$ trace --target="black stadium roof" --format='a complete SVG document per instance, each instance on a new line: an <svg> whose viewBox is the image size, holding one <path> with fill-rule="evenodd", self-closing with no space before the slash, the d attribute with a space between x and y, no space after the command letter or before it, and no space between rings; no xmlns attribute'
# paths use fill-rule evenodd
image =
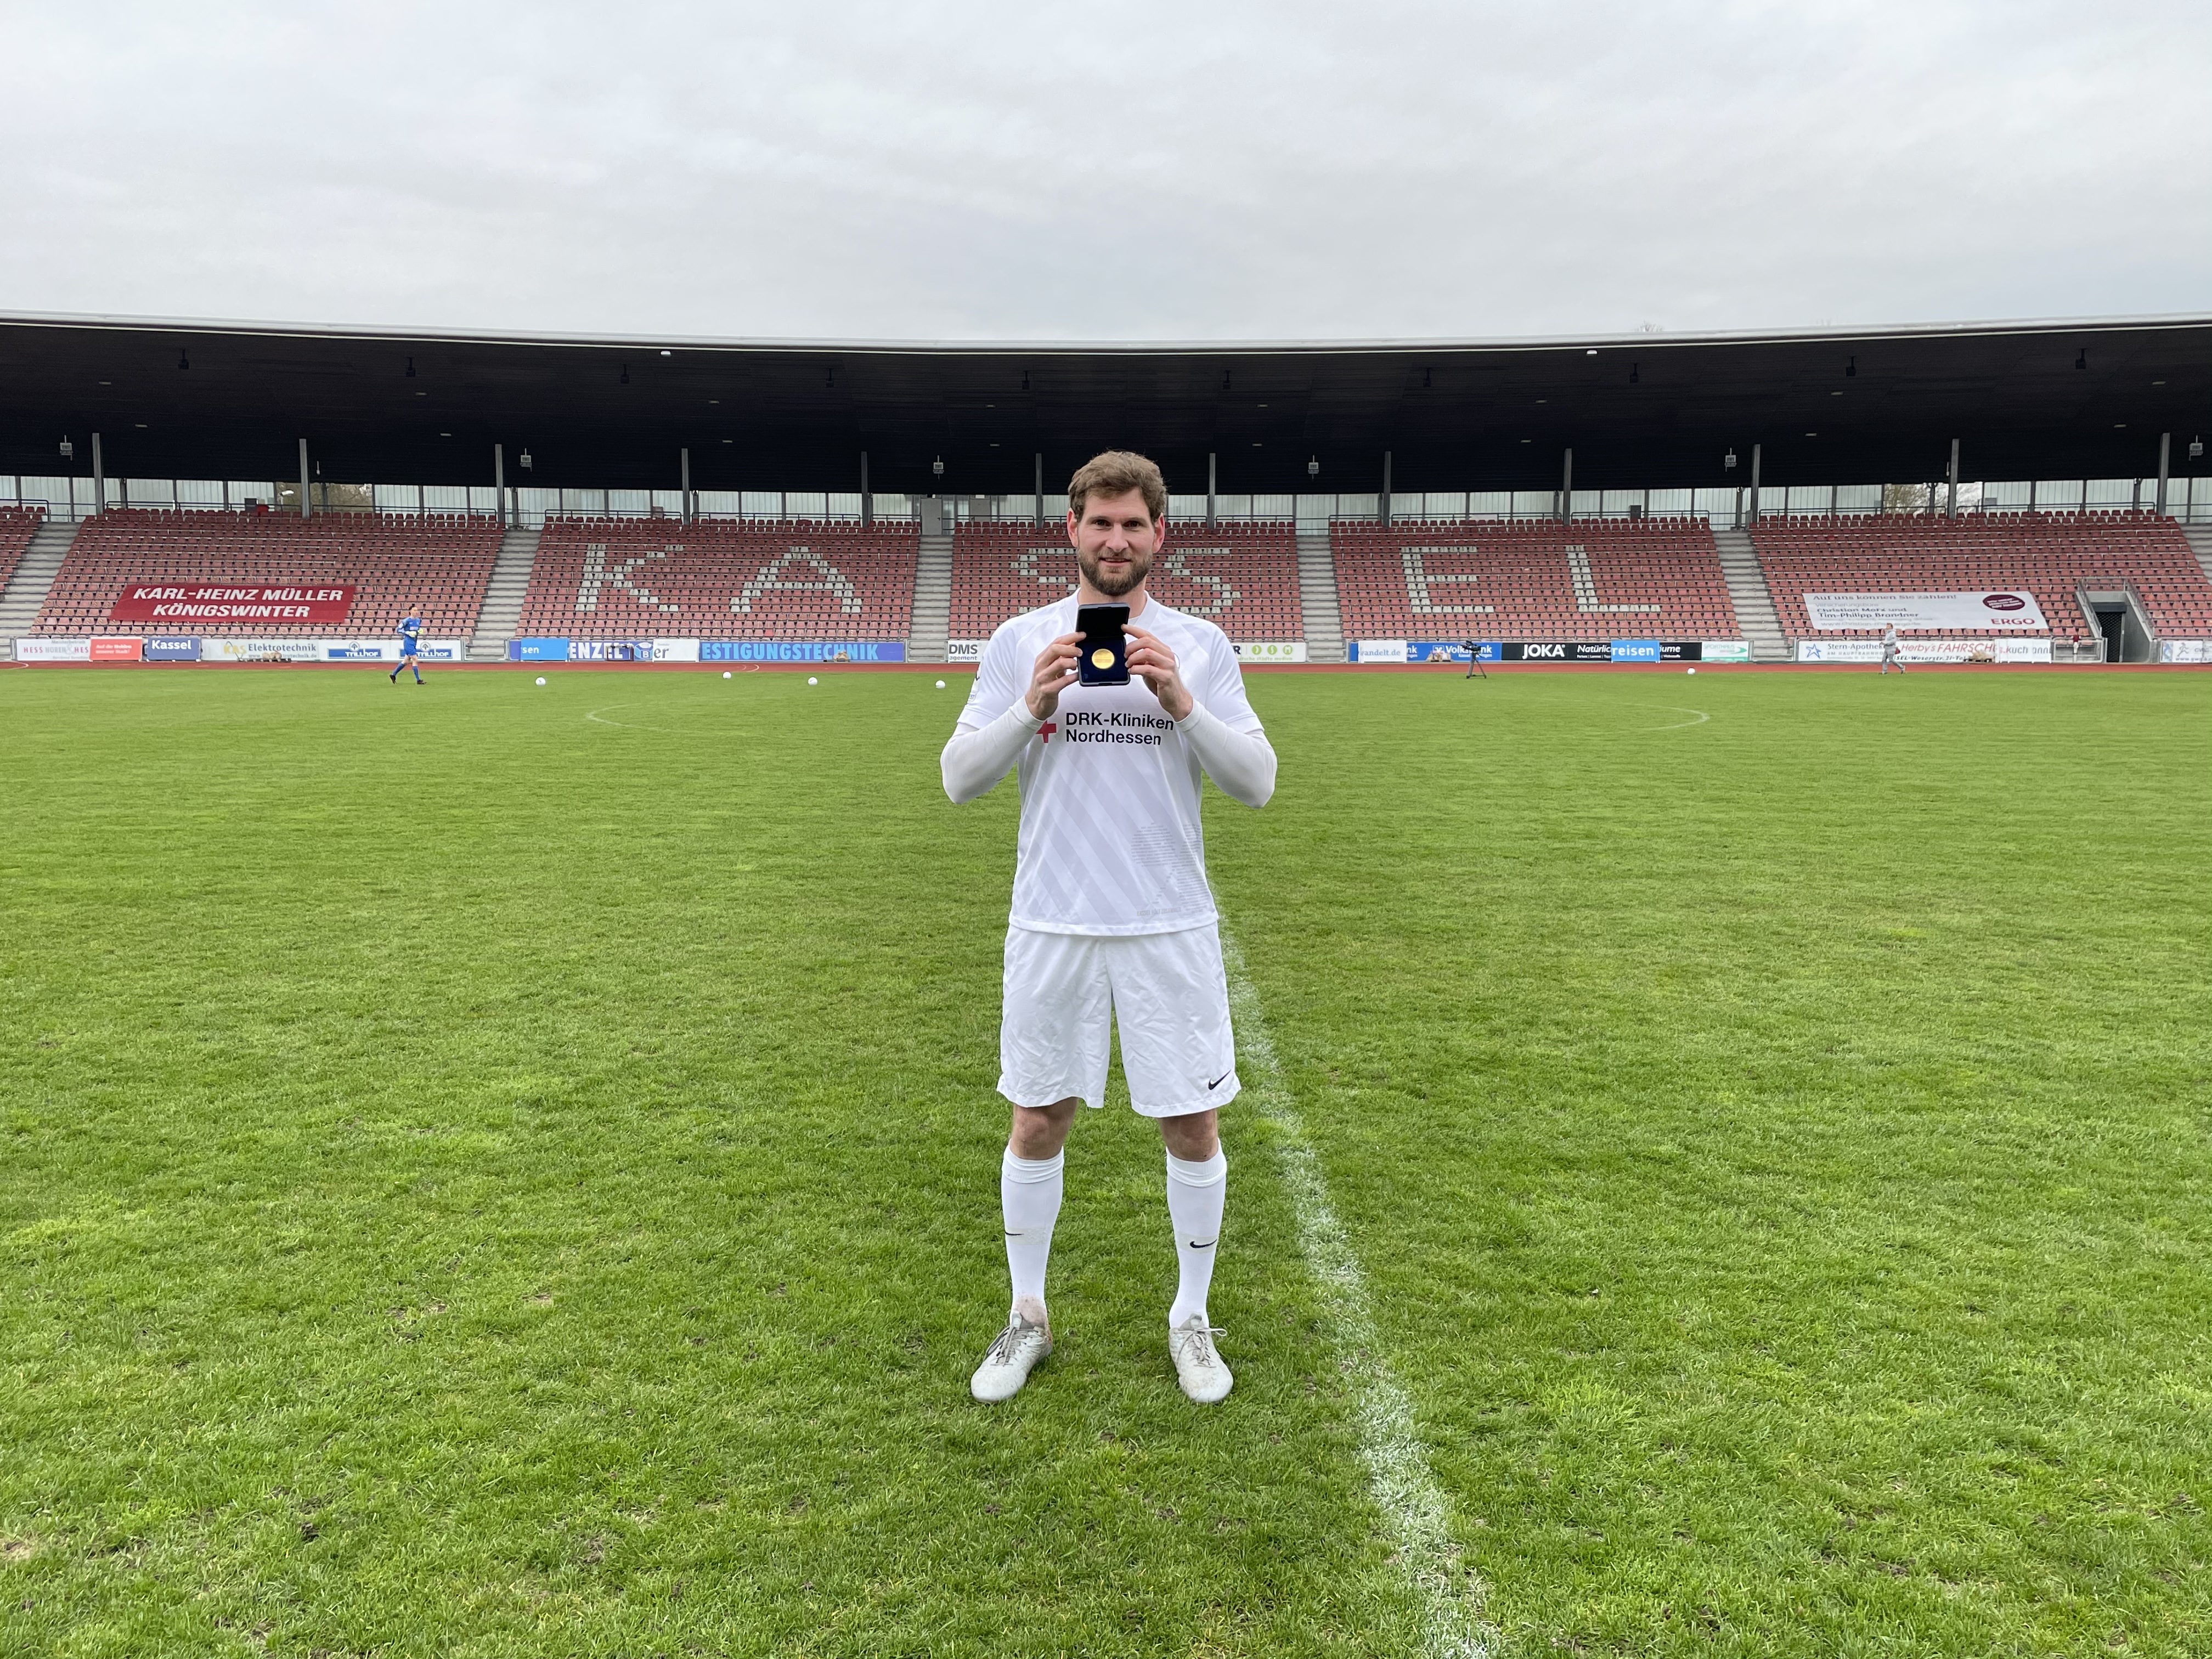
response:
<svg viewBox="0 0 2212 1659"><path fill-rule="evenodd" d="M1553 487L1571 446L1577 488L1741 483L1722 456L1761 444L1767 484L1923 480L1942 476L1955 436L1966 478L2134 477L2156 471L2160 433L2174 434L2174 471L2186 471L2186 441L2212 423L2212 317L2191 316L1530 339L1308 343L1011 343L650 338L29 314L0 317L0 471L45 475L72 470L57 453L63 435L78 441L74 471L88 472L89 434L100 430L111 477L295 478L303 436L329 481L488 483L494 442L532 452L536 486L674 488L678 448L690 447L696 489L855 489L865 450L873 489L915 494L1024 492L1039 453L1053 482L1103 447L1141 447L1161 461L1176 490L1201 491L1211 453L1224 492L1374 491L1388 451L1399 490Z"/></svg>

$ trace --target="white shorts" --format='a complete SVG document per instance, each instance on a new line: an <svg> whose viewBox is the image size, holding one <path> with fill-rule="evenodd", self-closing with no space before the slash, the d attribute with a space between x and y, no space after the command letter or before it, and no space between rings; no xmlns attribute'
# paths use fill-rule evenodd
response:
<svg viewBox="0 0 2212 1659"><path fill-rule="evenodd" d="M1000 1092L1017 1106L1037 1108L1076 1096L1095 1109L1103 1106L1109 1066L1109 1021L1117 1030L1133 1109L1147 1117L1172 1117L1220 1106L1238 1094L1225 980L1217 927L1210 925L1177 932L1127 936L1073 935L1009 927L1005 949Z"/></svg>

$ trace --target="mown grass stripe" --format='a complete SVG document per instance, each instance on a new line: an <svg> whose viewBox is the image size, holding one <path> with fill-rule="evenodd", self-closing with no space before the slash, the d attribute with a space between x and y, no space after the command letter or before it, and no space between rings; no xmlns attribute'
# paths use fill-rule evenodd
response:
<svg viewBox="0 0 2212 1659"><path fill-rule="evenodd" d="M1401 1565L1422 1603L1425 1647L1438 1659L1476 1659L1494 1651L1498 1632L1483 1617L1484 1588L1452 1535L1449 1503L1431 1471L1407 1396L1382 1351L1365 1274L1329 1199L1327 1183L1294 1098L1279 1070L1261 1004L1236 941L1224 930L1223 946L1244 1095L1267 1126L1293 1207L1301 1249L1328 1308L1332 1339L1350 1382L1361 1456Z"/></svg>

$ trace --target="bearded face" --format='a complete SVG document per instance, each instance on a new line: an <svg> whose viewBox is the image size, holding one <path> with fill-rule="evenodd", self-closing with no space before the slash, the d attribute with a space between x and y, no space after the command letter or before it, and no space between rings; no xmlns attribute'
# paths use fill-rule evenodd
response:
<svg viewBox="0 0 2212 1659"><path fill-rule="evenodd" d="M1129 546L1097 549L1079 545L1077 549L1078 563L1086 581L1093 590L1109 598L1124 597L1145 581L1152 565L1152 550Z"/></svg>

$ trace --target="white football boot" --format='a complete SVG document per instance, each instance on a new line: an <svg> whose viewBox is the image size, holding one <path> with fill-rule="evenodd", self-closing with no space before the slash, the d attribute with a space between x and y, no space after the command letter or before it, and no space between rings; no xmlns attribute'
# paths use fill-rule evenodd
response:
<svg viewBox="0 0 2212 1659"><path fill-rule="evenodd" d="M1209 1328L1203 1316L1194 1314L1170 1331L1170 1347L1182 1390L1193 1401L1205 1404L1216 1403L1226 1398L1233 1385L1233 1376L1218 1352L1213 1339L1226 1333L1218 1328Z"/></svg>
<svg viewBox="0 0 2212 1659"><path fill-rule="evenodd" d="M971 1378L971 1393L976 1401L991 1404L1010 1398L1022 1389L1033 1368L1051 1353L1053 1346L1048 1325L1030 1322L1018 1311L1011 1313L1009 1323L994 1341Z"/></svg>

